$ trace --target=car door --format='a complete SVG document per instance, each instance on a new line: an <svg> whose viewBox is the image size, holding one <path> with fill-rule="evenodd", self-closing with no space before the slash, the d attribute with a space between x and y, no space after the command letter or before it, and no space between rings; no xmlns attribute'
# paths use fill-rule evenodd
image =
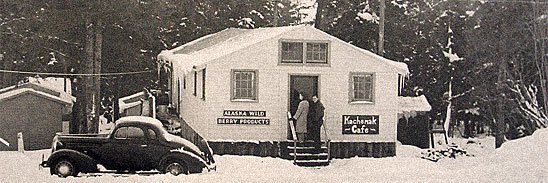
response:
<svg viewBox="0 0 548 183"><path fill-rule="evenodd" d="M144 155L143 160L147 163L146 168L148 169L152 169L156 168L160 160L163 156L164 155L170 151L170 148L160 142L160 137L159 134L161 133L153 128L146 128L145 131L147 137L146 141L146 145L142 150Z"/></svg>
<svg viewBox="0 0 548 183"><path fill-rule="evenodd" d="M147 163L145 159L146 159L146 150L148 147L146 140L145 133L141 126L127 126L127 138L125 139L126 143L122 143L123 147L125 150L124 160L127 166L130 170L142 170L146 167Z"/></svg>
<svg viewBox="0 0 548 183"><path fill-rule="evenodd" d="M103 154L104 158L104 164L106 168L110 169L127 170L131 169L130 162L129 162L131 154L131 149L130 141L128 138L128 126L123 126L116 129L111 138L110 142L104 146ZM113 168L106 167L108 166Z"/></svg>

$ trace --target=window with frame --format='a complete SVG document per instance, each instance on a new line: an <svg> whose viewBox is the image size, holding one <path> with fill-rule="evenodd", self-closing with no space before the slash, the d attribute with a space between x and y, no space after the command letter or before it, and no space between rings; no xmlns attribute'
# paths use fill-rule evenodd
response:
<svg viewBox="0 0 548 183"><path fill-rule="evenodd" d="M197 94L197 71L193 71L194 80L193 87L194 85L193 91L193 95L196 96Z"/></svg>
<svg viewBox="0 0 548 183"><path fill-rule="evenodd" d="M201 99L205 101L206 95L205 97L206 91L205 92L206 82L206 70L205 67L202 71L202 95Z"/></svg>
<svg viewBox="0 0 548 183"><path fill-rule="evenodd" d="M307 43L306 46L306 58L307 56L306 62L315 63L327 63L328 53L328 44L326 43Z"/></svg>
<svg viewBox="0 0 548 183"><path fill-rule="evenodd" d="M280 63L285 64L304 64L308 63L313 64L328 64L329 56L329 43L326 41L281 41L280 52Z"/></svg>
<svg viewBox="0 0 548 183"><path fill-rule="evenodd" d="M231 81L232 89L231 100L256 100L257 98L257 81L256 71L248 70L235 70L233 71L232 72L232 77Z"/></svg>
<svg viewBox="0 0 548 183"><path fill-rule="evenodd" d="M301 42L282 42L281 51L281 62L286 63L303 63L303 43Z"/></svg>
<svg viewBox="0 0 548 183"><path fill-rule="evenodd" d="M351 73L350 83L351 87L350 95L351 97L351 102L373 102L373 79L374 75L373 74L363 73Z"/></svg>
<svg viewBox="0 0 548 183"><path fill-rule="evenodd" d="M115 138L120 139L129 139L140 138L144 138L144 133L142 129L138 127L122 127L118 129L115 134Z"/></svg>

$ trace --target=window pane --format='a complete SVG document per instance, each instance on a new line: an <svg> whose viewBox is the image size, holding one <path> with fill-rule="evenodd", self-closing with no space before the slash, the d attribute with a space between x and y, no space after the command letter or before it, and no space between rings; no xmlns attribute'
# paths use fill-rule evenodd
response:
<svg viewBox="0 0 548 183"><path fill-rule="evenodd" d="M363 74L365 75L356 75L352 76L353 80L353 90L354 95L352 99L352 100L359 101L372 101L372 94L373 82L372 74L366 74L368 75Z"/></svg>
<svg viewBox="0 0 548 183"><path fill-rule="evenodd" d="M307 43L307 62L322 63L327 63L327 43Z"/></svg>
<svg viewBox="0 0 548 183"><path fill-rule="evenodd" d="M255 89L254 82L254 76L255 72L251 71L238 71L238 73L242 76L238 79L234 79L233 82L232 80L234 88L233 99L255 99L254 91Z"/></svg>
<svg viewBox="0 0 548 183"><path fill-rule="evenodd" d="M355 93L355 99L362 99L363 100L364 99L364 95L362 91L357 91L353 92Z"/></svg>
<svg viewBox="0 0 548 183"><path fill-rule="evenodd" d="M154 140L157 139L156 132L155 134L154 130L150 129L148 129L148 134L149 138Z"/></svg>
<svg viewBox="0 0 548 183"><path fill-rule="evenodd" d="M115 134L115 138L121 138L119 139L127 138L127 127L122 127L118 129Z"/></svg>
<svg viewBox="0 0 548 183"><path fill-rule="evenodd" d="M242 90L238 89L235 89L235 95L234 93L236 99L237 98L241 98L241 92L240 91Z"/></svg>
<svg viewBox="0 0 548 183"><path fill-rule="evenodd" d="M299 42L282 42L282 54L281 52L282 59L281 57L283 63L284 62L298 63L302 62L303 47L303 43Z"/></svg>
<svg viewBox="0 0 548 183"><path fill-rule="evenodd" d="M137 127L128 127L127 130L127 137L130 138L142 138L144 137L144 133L142 129Z"/></svg>

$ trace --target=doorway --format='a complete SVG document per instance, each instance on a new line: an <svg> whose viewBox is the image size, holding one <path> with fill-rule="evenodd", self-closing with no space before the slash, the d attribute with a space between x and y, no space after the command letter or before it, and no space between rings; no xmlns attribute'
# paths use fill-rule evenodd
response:
<svg viewBox="0 0 548 183"><path fill-rule="evenodd" d="M289 98L288 107L290 112L293 117L298 107L299 101L300 103L299 97L299 93L302 93L308 97L306 98L310 101L312 96L315 95L319 96L318 87L319 89L319 75L289 75ZM290 128L288 123L288 139L291 139L292 137Z"/></svg>

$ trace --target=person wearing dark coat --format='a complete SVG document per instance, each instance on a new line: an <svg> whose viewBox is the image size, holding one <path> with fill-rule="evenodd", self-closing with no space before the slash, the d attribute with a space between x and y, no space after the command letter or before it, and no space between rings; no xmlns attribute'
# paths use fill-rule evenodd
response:
<svg viewBox="0 0 548 183"><path fill-rule="evenodd" d="M307 132L309 140L313 140L315 143L316 148L319 149L320 145L321 145L320 132L321 127L323 124L324 111L325 109L322 103L321 103L316 95L312 96L312 100L309 105L308 122L309 122L307 126L308 126Z"/></svg>

